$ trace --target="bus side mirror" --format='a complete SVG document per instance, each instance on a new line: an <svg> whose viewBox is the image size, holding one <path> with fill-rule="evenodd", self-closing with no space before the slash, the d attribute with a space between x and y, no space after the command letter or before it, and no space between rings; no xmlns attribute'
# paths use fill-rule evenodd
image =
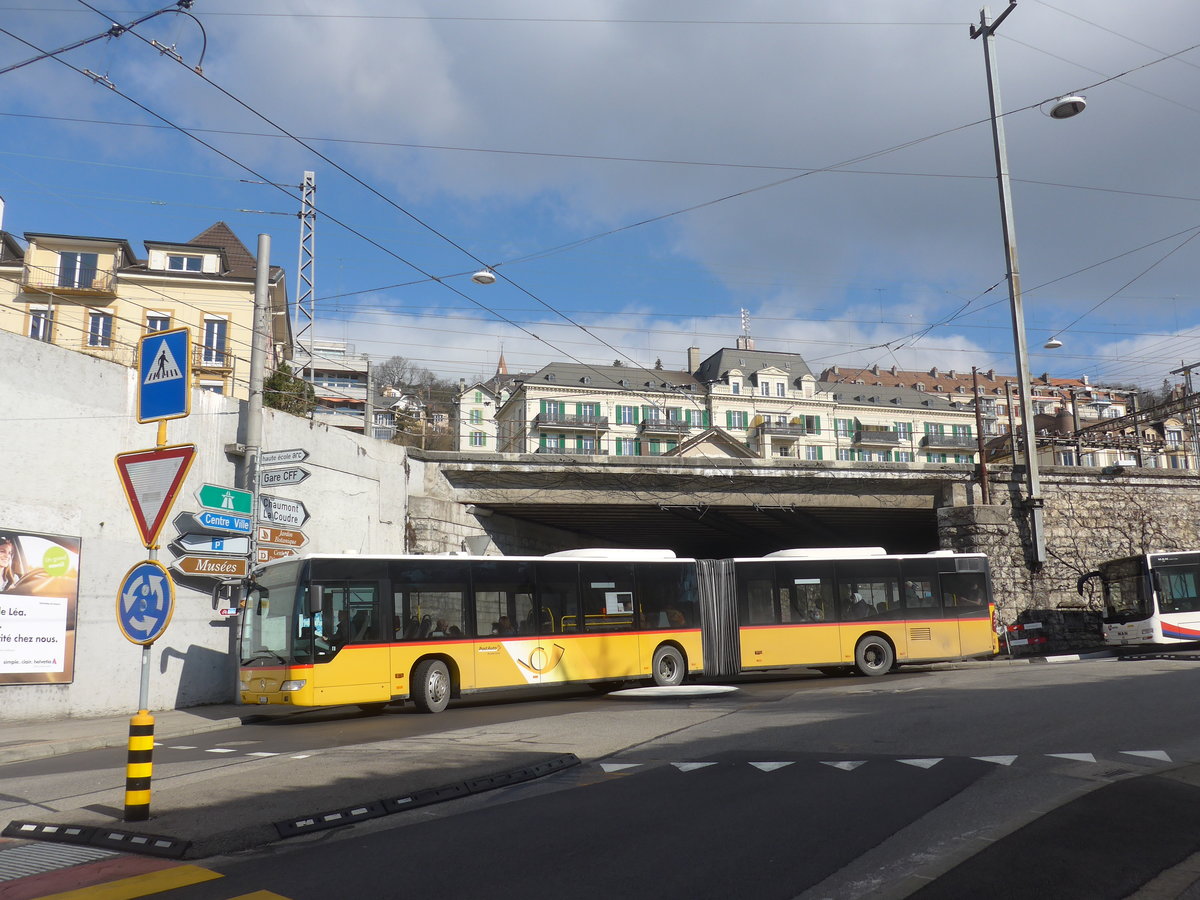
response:
<svg viewBox="0 0 1200 900"><path fill-rule="evenodd" d="M1100 577L1101 574L1098 570L1096 571L1089 572L1079 577L1077 581L1077 591L1081 597L1084 595L1086 582L1093 578Z"/></svg>
<svg viewBox="0 0 1200 900"><path fill-rule="evenodd" d="M315 615L321 612L323 605L323 588L319 585L312 585L308 593L308 611L309 615Z"/></svg>
<svg viewBox="0 0 1200 900"><path fill-rule="evenodd" d="M223 608L230 609L240 609L244 601L245 595L244 581L227 581L218 583L211 591L211 601L213 610Z"/></svg>

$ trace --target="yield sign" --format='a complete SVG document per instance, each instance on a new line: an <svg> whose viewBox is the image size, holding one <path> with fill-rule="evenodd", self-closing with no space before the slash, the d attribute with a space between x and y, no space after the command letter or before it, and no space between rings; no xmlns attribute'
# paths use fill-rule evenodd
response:
<svg viewBox="0 0 1200 900"><path fill-rule="evenodd" d="M120 479L144 545L148 548L154 545L165 522L168 513L184 481L194 459L196 449L194 444L185 444L119 454L114 458Z"/></svg>

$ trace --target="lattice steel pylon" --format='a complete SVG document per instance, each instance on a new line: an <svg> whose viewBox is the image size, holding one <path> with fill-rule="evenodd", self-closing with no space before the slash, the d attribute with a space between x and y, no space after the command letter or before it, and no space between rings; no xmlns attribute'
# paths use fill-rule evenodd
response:
<svg viewBox="0 0 1200 900"><path fill-rule="evenodd" d="M315 172L305 171L302 186L302 202L300 214L300 239L294 315L295 348L293 354L293 361L297 367L301 378L311 381L315 330L315 296L314 292L315 276Z"/></svg>

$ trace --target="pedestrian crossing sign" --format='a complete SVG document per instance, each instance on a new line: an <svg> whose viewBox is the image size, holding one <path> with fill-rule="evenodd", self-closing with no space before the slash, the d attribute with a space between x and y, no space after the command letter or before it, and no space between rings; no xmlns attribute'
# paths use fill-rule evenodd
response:
<svg viewBox="0 0 1200 900"><path fill-rule="evenodd" d="M186 328L147 333L139 339L138 421L142 423L184 417L190 414L191 377L190 354L190 331Z"/></svg>

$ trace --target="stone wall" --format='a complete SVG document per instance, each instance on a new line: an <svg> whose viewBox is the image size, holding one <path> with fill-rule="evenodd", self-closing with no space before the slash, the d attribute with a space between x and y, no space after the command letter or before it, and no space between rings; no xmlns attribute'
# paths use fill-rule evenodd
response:
<svg viewBox="0 0 1200 900"><path fill-rule="evenodd" d="M1023 491L1020 472L1003 469L991 473L992 505L955 506L938 509L940 544L945 549L986 552L991 562L994 592L1002 622L1016 622L1022 610L1100 609L1100 597L1093 592L1081 599L1076 589L1077 579L1104 560L1156 550L1200 549L1200 476L1186 471L1129 468L1114 476L1101 470L1055 467L1042 472L1046 561L1036 572L1025 561L1029 540L1027 516L1018 504Z"/></svg>

